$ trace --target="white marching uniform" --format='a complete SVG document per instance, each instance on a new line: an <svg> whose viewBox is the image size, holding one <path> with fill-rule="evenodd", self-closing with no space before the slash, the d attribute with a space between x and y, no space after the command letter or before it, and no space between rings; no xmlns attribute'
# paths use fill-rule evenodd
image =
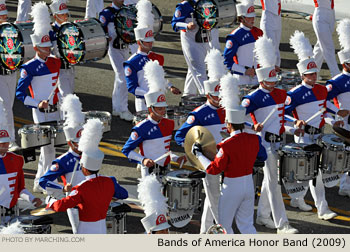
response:
<svg viewBox="0 0 350 252"><path fill-rule="evenodd" d="M8 125L8 129L11 140L11 142L15 142L15 131L13 113L13 106L15 97L17 81L17 72L13 72L8 74L2 75L0 75L0 96L3 100L4 107L6 112L7 121ZM1 72L4 69L0 69Z"/></svg>
<svg viewBox="0 0 350 252"><path fill-rule="evenodd" d="M104 1L102 0L86 0L86 7L85 18L96 18L97 15L103 10L104 6Z"/></svg>
<svg viewBox="0 0 350 252"><path fill-rule="evenodd" d="M128 111L128 92L125 79L125 75L124 71L123 62L128 60L129 56L129 49L128 45L123 42L122 39L117 36L116 29L114 24L115 12L119 10L117 6L112 3L112 6L106 8L100 13L99 18L101 22L103 27L108 31L108 34L111 39L109 43L108 53L109 57L113 70L115 74L114 85L112 96L112 102L113 112L121 112ZM114 41L119 41L115 46Z"/></svg>
<svg viewBox="0 0 350 252"><path fill-rule="evenodd" d="M280 42L281 38L282 27L281 12L281 0L261 0L262 8L262 14L260 22L260 28L264 33L267 37L271 39L274 45L276 53L277 58L276 61L276 65L280 67L281 61L279 47Z"/></svg>
<svg viewBox="0 0 350 252"><path fill-rule="evenodd" d="M18 0L17 15L16 21L27 21L29 18L29 14L31 10L31 6L32 4L31 0Z"/></svg>
<svg viewBox="0 0 350 252"><path fill-rule="evenodd" d="M312 21L314 30L317 37L317 42L314 48L314 58L319 69L322 67L323 60L325 60L328 66L330 73L332 77L340 73L337 63L335 55L335 49L332 37L335 25L335 21L334 0L314 0L315 4L315 8Z"/></svg>
<svg viewBox="0 0 350 252"><path fill-rule="evenodd" d="M195 11L191 5L188 1L183 1L176 6L176 9L171 23L175 32L180 31L181 44L183 53L187 64L188 65L188 69L184 87L184 91L183 95L197 94L198 91L193 74L195 75L203 91L204 91L204 87L203 83L207 78L206 69L206 65L204 61L207 54L210 49L213 48L220 50L219 37L219 32L217 28L212 29L210 32L211 42L196 42L195 36L199 29L198 25L196 21L192 19L191 14ZM196 28L192 30L187 30L187 24L193 21L196 27Z"/></svg>

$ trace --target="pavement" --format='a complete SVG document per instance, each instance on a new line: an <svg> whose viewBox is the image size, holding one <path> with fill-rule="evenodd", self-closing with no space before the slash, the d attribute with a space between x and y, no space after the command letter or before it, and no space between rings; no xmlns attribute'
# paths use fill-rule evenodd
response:
<svg viewBox="0 0 350 252"><path fill-rule="evenodd" d="M121 185L129 190L129 198L126 202L132 207L132 211L126 214L126 234L140 234L144 232L140 219L145 217L137 199L137 186L140 174L134 163L130 163L121 152L121 148L129 136L133 124L112 116L111 131L104 134L100 147L105 154L105 158L100 173L109 176L115 176ZM285 203L287 216L291 225L296 228L303 234L350 234L350 202L348 198L338 195L338 186L326 189L326 196L330 208L339 215L330 221L323 221L318 219L313 200L309 191L305 198L307 203L311 204L314 209L310 212L302 212L289 206L290 200L283 188L283 198ZM114 74L108 56L100 60L76 66L75 91L82 102L84 111L95 110L112 112L111 94L113 90ZM182 52L179 34L173 31L170 23L177 1L173 0L152 0L162 14L164 22L163 30L157 38L153 48L155 52L160 53L165 56L165 66L166 78L182 91L183 89L187 68ZM289 38L295 30L302 30L314 46L316 38L310 21L306 20L304 15L283 12L283 29L280 47L282 60L281 68L285 71L296 70L297 57L293 53L289 45ZM32 124L30 109L24 107L22 103L16 100L14 106L14 111L16 130L27 124ZM72 233L66 213L56 213L51 215L54 221L52 225L52 233ZM199 208L194 214L189 224L182 228L171 227L171 233L189 233L194 234L199 233L201 212ZM33 182L36 172L39 154L39 149L36 153L37 160L24 165L26 187L32 192ZM84 18L85 8L85 1L79 0L70 0L68 6L71 13L71 20ZM14 21L16 14L17 1L8 0L7 4L9 11L10 21ZM222 50L225 45L225 38L237 25L232 27L220 29L220 40ZM178 105L181 97L167 94L168 105ZM275 233L277 231L256 225L257 232L261 234ZM183 149L171 141L171 150L176 153L183 154ZM329 71L324 63L321 73L324 82L329 76ZM128 100L129 110L135 113L133 96L129 94ZM67 146L57 148L57 156L67 151ZM258 8L257 13L256 26L259 26L261 12ZM334 32L334 41L337 52L340 48ZM43 194L33 193L37 196L44 198ZM203 202L204 195L202 191L200 196ZM29 209L21 214L30 214ZM105 1L106 6L112 1ZM257 209L258 196L255 203ZM20 143L19 137L16 142Z"/></svg>

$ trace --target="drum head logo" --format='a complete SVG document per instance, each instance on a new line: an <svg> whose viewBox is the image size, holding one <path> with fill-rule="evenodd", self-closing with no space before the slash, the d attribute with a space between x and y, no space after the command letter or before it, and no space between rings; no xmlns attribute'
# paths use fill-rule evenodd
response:
<svg viewBox="0 0 350 252"><path fill-rule="evenodd" d="M126 21L126 25L128 28L132 28L133 27L133 23L131 19L127 19Z"/></svg>
<svg viewBox="0 0 350 252"><path fill-rule="evenodd" d="M317 68L317 67L316 63L312 61L313 62L308 63L307 67L308 71L310 69Z"/></svg>
<svg viewBox="0 0 350 252"><path fill-rule="evenodd" d="M157 102L166 102L166 100L165 95L161 94L157 99Z"/></svg>
<svg viewBox="0 0 350 252"><path fill-rule="evenodd" d="M25 69L22 69L21 74L21 78L23 79L27 77L27 73Z"/></svg>
<svg viewBox="0 0 350 252"><path fill-rule="evenodd" d="M41 42L41 43L50 42L50 38L49 35L46 35L42 37Z"/></svg>
<svg viewBox="0 0 350 252"><path fill-rule="evenodd" d="M70 45L73 46L75 43L75 38L72 36L70 36L68 40Z"/></svg>
<svg viewBox="0 0 350 252"><path fill-rule="evenodd" d="M207 17L208 16L211 14L209 8L205 8L204 13Z"/></svg>
<svg viewBox="0 0 350 252"><path fill-rule="evenodd" d="M0 130L0 138L7 137L9 137L9 135L7 131L5 130Z"/></svg>
<svg viewBox="0 0 350 252"><path fill-rule="evenodd" d="M226 43L226 48L228 49L232 48L233 44L231 40L228 40Z"/></svg>
<svg viewBox="0 0 350 252"><path fill-rule="evenodd" d="M10 37L7 41L7 45L8 49L12 50L14 45L13 41Z"/></svg>
<svg viewBox="0 0 350 252"><path fill-rule="evenodd" d="M187 124L191 124L195 121L195 117L192 115L191 115L187 118L187 122L186 120Z"/></svg>
<svg viewBox="0 0 350 252"><path fill-rule="evenodd" d="M164 215L162 214L158 216L156 220L156 225L158 225L162 224L166 222L166 219Z"/></svg>
<svg viewBox="0 0 350 252"><path fill-rule="evenodd" d="M181 17L181 11L180 10L176 10L175 13L175 17L177 18Z"/></svg>
<svg viewBox="0 0 350 252"><path fill-rule="evenodd" d="M15 64L14 60L10 57L9 56L6 60L6 64L10 69L11 70L15 70L16 67Z"/></svg>
<svg viewBox="0 0 350 252"><path fill-rule="evenodd" d="M254 6L252 6L248 8L247 13L254 13L255 11Z"/></svg>
<svg viewBox="0 0 350 252"><path fill-rule="evenodd" d="M145 37L145 38L152 37L153 37L153 32L154 31L150 30L146 32Z"/></svg>
<svg viewBox="0 0 350 252"><path fill-rule="evenodd" d="M131 139L135 141L136 140L138 139L138 133L135 131L134 130L131 134Z"/></svg>
<svg viewBox="0 0 350 252"><path fill-rule="evenodd" d="M130 76L132 73L132 71L130 67L126 67L125 70L125 74L126 76Z"/></svg>

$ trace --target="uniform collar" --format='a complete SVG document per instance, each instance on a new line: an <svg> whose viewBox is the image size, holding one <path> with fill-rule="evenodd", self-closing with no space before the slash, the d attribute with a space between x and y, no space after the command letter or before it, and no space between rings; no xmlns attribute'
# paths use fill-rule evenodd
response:
<svg viewBox="0 0 350 252"><path fill-rule="evenodd" d="M302 85L309 89L312 89L314 87L310 86L312 85L306 84L303 80Z"/></svg>
<svg viewBox="0 0 350 252"><path fill-rule="evenodd" d="M4 158L7 154L6 152L3 156L0 154L0 158Z"/></svg>
<svg viewBox="0 0 350 252"><path fill-rule="evenodd" d="M148 54L139 50L138 49L137 54L141 54L142 55L147 56Z"/></svg>
<svg viewBox="0 0 350 252"><path fill-rule="evenodd" d="M56 21L55 20L55 24L54 22L55 26L60 27L62 25L60 24Z"/></svg>
<svg viewBox="0 0 350 252"><path fill-rule="evenodd" d="M260 85L259 84L259 89L266 93L270 93L274 90L270 91L264 88Z"/></svg>
<svg viewBox="0 0 350 252"><path fill-rule="evenodd" d="M241 22L240 27L243 28L245 30L249 31L252 29L247 27L242 23Z"/></svg>
<svg viewBox="0 0 350 252"><path fill-rule="evenodd" d="M47 61L42 59L36 54L35 59L39 60L40 62L44 63Z"/></svg>
<svg viewBox="0 0 350 252"><path fill-rule="evenodd" d="M243 130L244 131L238 130L231 132L230 135L231 137L242 133L245 131Z"/></svg>
<svg viewBox="0 0 350 252"><path fill-rule="evenodd" d="M112 3L112 7L118 10L121 8L117 7L114 3Z"/></svg>
<svg viewBox="0 0 350 252"><path fill-rule="evenodd" d="M210 103L207 99L206 104L206 105L210 107L211 109L215 110L219 109L211 104Z"/></svg>
<svg viewBox="0 0 350 252"><path fill-rule="evenodd" d="M81 158L80 157L80 155L75 152L70 148L69 148L68 152L72 154L73 156Z"/></svg>
<svg viewBox="0 0 350 252"><path fill-rule="evenodd" d="M350 73L345 71L344 69L342 72L342 73L347 76L350 76Z"/></svg>
<svg viewBox="0 0 350 252"><path fill-rule="evenodd" d="M147 118L152 122L152 123L157 125L158 124L160 123L158 122L153 119L152 118L149 114Z"/></svg>
<svg viewBox="0 0 350 252"><path fill-rule="evenodd" d="M92 175L85 176L86 180L88 180L98 177L98 174L90 174Z"/></svg>

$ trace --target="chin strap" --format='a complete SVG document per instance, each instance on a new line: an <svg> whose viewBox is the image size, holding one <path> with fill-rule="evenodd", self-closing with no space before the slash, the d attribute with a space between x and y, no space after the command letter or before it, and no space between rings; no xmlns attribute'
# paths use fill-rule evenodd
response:
<svg viewBox="0 0 350 252"><path fill-rule="evenodd" d="M158 117L159 117L163 118L165 116L158 114L156 111L155 113L154 106L151 106L151 109L154 114Z"/></svg>
<svg viewBox="0 0 350 252"><path fill-rule="evenodd" d="M144 45L142 40L140 40L140 43L143 48L151 50L150 49L153 47L149 47Z"/></svg>

